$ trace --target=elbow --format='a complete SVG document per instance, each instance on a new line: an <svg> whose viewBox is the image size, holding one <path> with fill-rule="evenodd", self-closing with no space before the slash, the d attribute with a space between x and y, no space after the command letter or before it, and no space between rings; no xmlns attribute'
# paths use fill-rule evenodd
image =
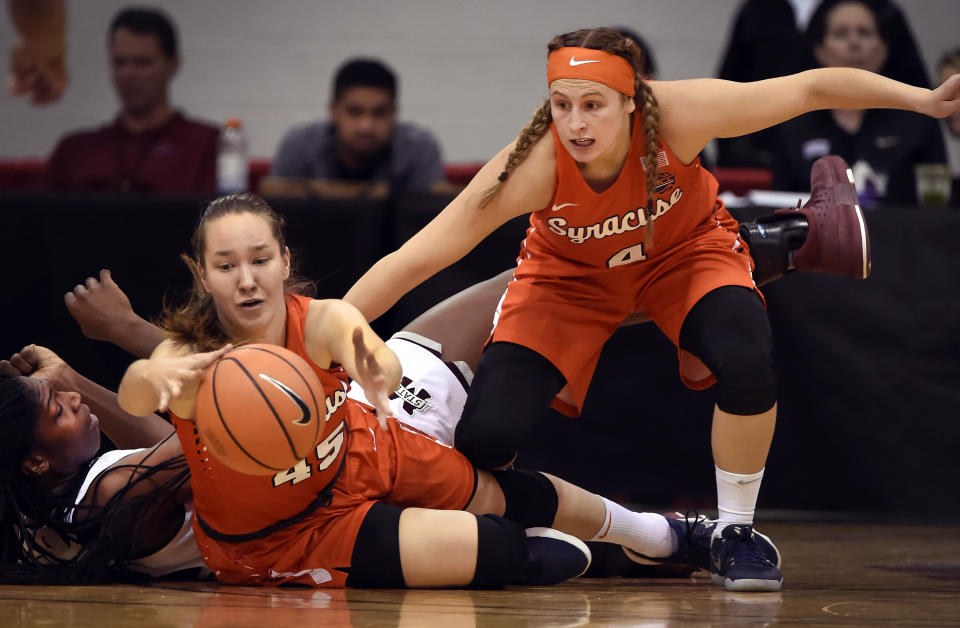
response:
<svg viewBox="0 0 960 628"><path fill-rule="evenodd" d="M800 80L796 97L798 102L802 103L801 107L803 111L811 111L832 108L828 96L829 90L827 86L827 76L822 70L808 70L799 74Z"/></svg>
<svg viewBox="0 0 960 628"><path fill-rule="evenodd" d="M118 391L118 402L121 408L126 412L134 416L145 416L151 413L153 410L148 404L144 403L142 397L131 393L128 386L126 386L122 383Z"/></svg>

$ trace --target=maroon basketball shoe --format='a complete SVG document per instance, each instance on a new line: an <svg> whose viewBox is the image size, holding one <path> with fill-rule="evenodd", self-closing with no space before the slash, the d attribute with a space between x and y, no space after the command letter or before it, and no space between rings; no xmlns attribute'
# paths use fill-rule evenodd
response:
<svg viewBox="0 0 960 628"><path fill-rule="evenodd" d="M794 255L793 266L798 270L829 273L860 279L868 278L871 268L871 260L869 236L866 223L858 199L852 171L840 156L828 155L817 160L811 168L811 195L807 203L800 208L776 210L780 214L798 213L806 217L809 227L808 234L804 242Z"/></svg>

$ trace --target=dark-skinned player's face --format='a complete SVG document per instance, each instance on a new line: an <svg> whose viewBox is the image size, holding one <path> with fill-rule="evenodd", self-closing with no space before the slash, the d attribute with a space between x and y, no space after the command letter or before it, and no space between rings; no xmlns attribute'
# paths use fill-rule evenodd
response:
<svg viewBox="0 0 960 628"><path fill-rule="evenodd" d="M95 456L99 449L101 436L98 419L82 401L79 393L70 391L56 391L43 380L24 377L22 382L38 408L34 430L34 440L30 455L35 459L41 459L47 462L49 472L57 476L69 476Z"/></svg>

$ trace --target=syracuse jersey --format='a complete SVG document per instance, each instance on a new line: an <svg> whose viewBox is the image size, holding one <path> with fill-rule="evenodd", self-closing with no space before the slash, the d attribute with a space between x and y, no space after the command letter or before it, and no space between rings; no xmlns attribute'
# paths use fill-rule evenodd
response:
<svg viewBox="0 0 960 628"><path fill-rule="evenodd" d="M283 472L273 476L251 476L234 471L210 456L195 434L193 422L179 421L175 423L192 475L191 480L201 527L226 535L248 535L260 533L264 528L276 525L278 521L290 521L303 516L320 506L319 496L331 485L339 470L343 459L346 435L345 408L349 380L342 368L322 369L313 364L305 354L302 324L310 299L293 295L286 297L287 313L287 333L286 348L306 358L319 379L324 391L327 414L318 445L304 463L310 471L297 482L283 482ZM245 487L241 491L204 490L208 481L217 486L232 484Z"/></svg>
<svg viewBox="0 0 960 628"><path fill-rule="evenodd" d="M387 432L380 430L372 408L347 397L350 382L342 368L321 369L311 362L304 345L304 325L311 298L287 294L286 347L305 358L317 374L326 393L328 417L319 443L307 458L288 470L272 476L250 476L230 470L209 454L192 422L173 418L190 469L196 514L194 530L201 556L219 580L230 583L271 585L294 582L311 586L342 587L347 581L355 539L366 514L377 499L399 507L413 506L442 509L463 509L471 499L476 485L476 471L466 458L454 449L392 419Z"/></svg>
<svg viewBox="0 0 960 628"><path fill-rule="evenodd" d="M522 272L552 276L573 276L640 262L652 255L643 248L647 220L642 209L647 205L645 141L640 117L635 117L630 147L623 167L615 182L603 192L594 192L581 175L578 165L563 145L554 124L551 125L556 155L556 185L552 204L530 215L530 225L520 253L523 263ZM652 218L655 223L655 256L665 255L703 226L714 210L718 185L712 174L700 167L699 158L688 166L681 163L663 143L657 157L657 180Z"/></svg>
<svg viewBox="0 0 960 628"><path fill-rule="evenodd" d="M657 154L657 182L651 219L655 222L653 251L645 250L646 219L643 210L647 203L644 136L640 117L635 115L633 133L624 166L612 186L599 193L590 188L552 123L551 128L556 154L556 186L551 204L532 214L513 276L497 309L491 340L517 343L540 353L559 369L567 381L568 390L552 403L557 410L576 417L580 410L602 347L628 314L644 311L677 346L683 319L701 297L720 286L737 285L755 289L749 252L738 235L738 225L717 197L717 180L696 160L685 166L662 141ZM715 380L698 360L680 349L681 374L686 384L699 389L710 385Z"/></svg>

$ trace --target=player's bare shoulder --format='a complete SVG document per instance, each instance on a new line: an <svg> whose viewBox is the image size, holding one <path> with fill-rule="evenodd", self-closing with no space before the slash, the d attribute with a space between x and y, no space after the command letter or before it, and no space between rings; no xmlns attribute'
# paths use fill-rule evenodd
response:
<svg viewBox="0 0 960 628"><path fill-rule="evenodd" d="M497 195L502 197L494 200L513 209L514 216L537 211L549 204L554 195L556 178L556 150L552 133L548 131L533 142L525 158L516 166L503 183Z"/></svg>

